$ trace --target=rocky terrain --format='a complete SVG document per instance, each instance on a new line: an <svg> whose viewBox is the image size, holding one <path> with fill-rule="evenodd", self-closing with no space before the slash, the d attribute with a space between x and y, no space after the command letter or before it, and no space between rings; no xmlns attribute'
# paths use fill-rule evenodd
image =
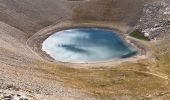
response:
<svg viewBox="0 0 170 100"><path fill-rule="evenodd" d="M5 100L49 100L64 99L62 100L71 99L76 99L78 100L86 98L92 99L93 97L89 97L85 94L80 92L79 90L65 87L60 81L55 81L59 79L55 76L49 75L37 70L37 66L33 64L34 61L38 61L43 60L27 46L26 42L29 38L29 37L42 28L58 21L60 21L61 17L65 15L65 14L69 16L70 11L67 11L72 7L74 7L74 3L61 0L56 0L58 1L53 0L35 1L26 0L22 1L18 0L0 0L0 57L0 86L1 90L0 95L0 99ZM16 90L17 91L25 91L25 95L17 94ZM58 10L52 10L56 8Z"/></svg>
<svg viewBox="0 0 170 100"><path fill-rule="evenodd" d="M51 25L56 25L63 22L76 23L94 23L99 22L104 23L115 24L119 26L127 26L129 31L134 29L138 29L145 33L149 34L149 37L156 40L168 38L170 31L170 0L106 0L108 1L100 0L0 0L0 100L94 100L99 98L95 95L100 93L105 94L103 91L108 89L109 93L114 93L107 87L104 89L104 84L98 86L103 90L98 89L94 91L93 90L87 91L88 87L85 87L89 80L93 81L94 79L97 85L102 82L98 81L101 77L97 78L98 72L90 73L86 70L82 72L78 69L71 69L59 64L53 63L45 60L38 53L31 49L27 44L28 40L36 33L45 28ZM160 77L154 77L150 78L150 72L146 72L144 75L136 74L144 70L148 71L150 67L142 68L148 64L140 64L140 70L136 72L132 75L127 74L128 81L131 80L137 80L137 84L131 84L134 86L140 84L144 86L144 90L149 91L139 96L140 93L133 98L133 91L139 90L141 89L137 89L141 86L136 86L136 89L132 89L131 85L128 86L121 81L125 78L124 74L120 73L116 74L116 78L122 78L117 80L111 80L111 84L114 84L114 86L118 86L117 82L124 85L114 88L113 90L119 90L118 92L115 92L113 96L115 100L136 100L135 97L140 97L137 99L144 100L169 100L164 98L169 97L169 87L168 82L170 81L165 80L164 74L161 74ZM156 79L156 83L147 83L149 79L155 81ZM92 76L86 77L83 79L78 79L80 77L89 75L94 75ZM104 73L104 77L110 78L109 74L105 74L104 71L101 75ZM104 68L108 64L104 64L99 66ZM127 71L134 70L130 67ZM76 73L83 73L80 76ZM123 86L127 89L128 90L123 90ZM163 76L163 81L159 78ZM139 82L139 78L144 79ZM132 95L127 93L130 92L132 91ZM157 88L156 86L152 84L158 84ZM129 77L133 76L133 79L129 78ZM110 72L107 69L106 72ZM92 86L96 86L93 83ZM111 86L107 84L105 86ZM122 92L120 89L118 88L122 88ZM153 90L151 94L150 90ZM119 92L121 95L118 95ZM74 64L71 66L75 66ZM137 65L133 65L136 67Z"/></svg>
<svg viewBox="0 0 170 100"><path fill-rule="evenodd" d="M143 13L136 26L136 29L140 29L143 33L145 33L149 35L149 38L153 39L156 38L166 38L168 34L169 36L170 30L170 1L168 0L155 0L154 2L146 4L143 9Z"/></svg>

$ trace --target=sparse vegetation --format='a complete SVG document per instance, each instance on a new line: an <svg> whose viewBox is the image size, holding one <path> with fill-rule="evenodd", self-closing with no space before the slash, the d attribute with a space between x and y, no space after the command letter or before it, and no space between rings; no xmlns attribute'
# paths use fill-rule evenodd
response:
<svg viewBox="0 0 170 100"><path fill-rule="evenodd" d="M149 41L149 38L145 36L144 35L143 33L138 30L134 30L131 34L130 32L130 36L137 38L142 40Z"/></svg>
<svg viewBox="0 0 170 100"><path fill-rule="evenodd" d="M148 93L149 94L153 97L163 93L162 97L163 96L166 95L170 89L170 88L169 84L165 84L170 81L163 77L165 77L170 75L170 69L169 71L170 62L169 64L170 59L170 55L169 51L161 55L157 52L160 52L165 49L169 47L170 45L161 45L160 49L154 49L153 54L157 59L158 60L152 61L148 59L140 60L136 62L126 62L119 65L113 68L105 68L81 69L77 69L51 63L40 62L36 62L36 65L41 66L39 70L41 69L41 71L55 75L60 77L62 82L64 82L66 86L70 86L75 87L93 95L101 99L102 100L113 100L115 97L118 98L126 95L127 96L134 99L138 100L140 98L147 98ZM164 42L169 43L169 41L163 41L164 44ZM164 99L167 100L169 99Z"/></svg>
<svg viewBox="0 0 170 100"><path fill-rule="evenodd" d="M37 47L41 47L37 40L33 42L37 45L30 44L29 47L26 43L34 34L41 38L41 34L35 34L39 31L50 25L65 25L61 22L68 22L71 26L75 23L81 24L84 23L93 23L101 25L105 24L109 26L113 26L124 32L136 25L136 23L142 21L141 27L138 28L142 30L150 29L154 33L158 33L168 38L167 36L169 27L168 24L163 26L163 22L169 20L169 0L80 0L71 1L67 0L1 0L0 3L0 77L0 90L2 89L0 96L4 91L2 90L9 90L11 95L11 90L14 90L14 95L16 91L27 91L37 97L46 100L50 99L51 100L61 99L65 100L70 99L84 99L91 98L91 96L97 97L102 100L127 100L125 99L134 100L155 100L159 99L164 100L169 100L170 96L170 87L169 83L170 71L170 40L164 40L157 45L153 48L150 48L153 54L151 54L149 58L133 62L126 62L116 66L112 66L106 68L103 66L100 68L83 69L79 68L71 68L75 64L71 64L69 67L42 60L39 56L40 52L35 52ZM129 35L142 40L149 45L154 42L148 43L149 39L142 34L139 30L136 30ZM84 95L84 92L92 95L90 95ZM44 31L47 36L47 33L48 29ZM157 38L157 34L153 36ZM47 95L47 99L43 97ZM75 87L79 90L74 90ZM141 14L143 10L145 12ZM32 45L33 51L31 48ZM38 93L38 96L35 94ZM143 5L147 4L147 6Z"/></svg>
<svg viewBox="0 0 170 100"><path fill-rule="evenodd" d="M142 60L144 61L139 61L135 63L125 63L120 65L116 68L107 68L87 69L79 69L71 68L64 66L57 65L50 63L41 63L43 62L35 63L39 66L41 66L41 70L45 72L50 73L54 75L59 76L63 82L67 85L78 88L99 98L102 100L111 100L115 98L113 97L120 97L126 95L133 98L134 99L139 99L139 96L144 97L149 93L153 93L161 91L161 90L168 91L169 87L165 84L167 80L161 78L150 74L144 73L145 72L150 72L150 69L147 69L148 66L154 66L154 64L147 61L148 60Z"/></svg>

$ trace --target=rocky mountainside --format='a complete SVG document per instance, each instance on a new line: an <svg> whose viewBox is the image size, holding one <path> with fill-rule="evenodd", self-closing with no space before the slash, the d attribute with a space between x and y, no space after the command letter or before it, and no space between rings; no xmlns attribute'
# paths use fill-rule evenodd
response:
<svg viewBox="0 0 170 100"><path fill-rule="evenodd" d="M89 2L87 2L78 8L73 9L73 20L85 20L102 21L120 22L122 22L133 26L140 17L140 16L142 12L143 6L148 2L152 0L106 0L108 1L100 0L89 0Z"/></svg>
<svg viewBox="0 0 170 100"><path fill-rule="evenodd" d="M101 0L83 0L79 1L61 0L31 0L0 0L0 20L22 31L27 33L29 37L39 30L45 27L63 20L72 20L76 21L79 20L83 20L112 21L125 22L129 24L133 24L134 25L136 21L139 17L141 13L143 6L146 2L148 0L109 0L105 1Z"/></svg>
<svg viewBox="0 0 170 100"><path fill-rule="evenodd" d="M145 5L143 9L143 13L141 17L136 26L136 29L138 29L145 33L149 34L149 38L153 39L156 38L166 38L170 33L170 1L168 0L155 0L154 2L146 4Z"/></svg>
<svg viewBox="0 0 170 100"><path fill-rule="evenodd" d="M62 20L65 20L70 17L72 12L72 8L77 5L79 5L80 2L75 2L64 0L24 0L0 0L0 20L18 29L27 33L29 37L30 36L33 35L36 31L40 30L40 29L55 23Z"/></svg>
<svg viewBox="0 0 170 100"><path fill-rule="evenodd" d="M155 38L160 37L166 38L170 32L170 0L0 0L0 100L66 100L92 100L97 99L91 94L83 91L66 85L58 76L53 73L48 73L45 68L53 69L51 68L55 66L49 65L49 61L45 61L27 45L27 41L37 32L42 29L50 25L54 25L60 22L69 21L70 23L85 22L100 22L111 23L124 24L131 27L135 26L135 28L140 30L145 33L149 34L150 38ZM128 100L128 97L123 97L123 100ZM64 79L69 78L64 75ZM104 85L99 85L100 87L104 87ZM124 78L123 74L119 75ZM73 72L75 70L69 69ZM115 82L115 80L111 80L114 82ZM121 81L121 79L117 82Z"/></svg>

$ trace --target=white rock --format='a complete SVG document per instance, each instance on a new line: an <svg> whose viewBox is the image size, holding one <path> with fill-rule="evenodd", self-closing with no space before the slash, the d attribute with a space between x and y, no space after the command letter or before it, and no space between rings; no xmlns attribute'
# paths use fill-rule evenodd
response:
<svg viewBox="0 0 170 100"><path fill-rule="evenodd" d="M149 37L149 33L144 33L145 38L146 37Z"/></svg>

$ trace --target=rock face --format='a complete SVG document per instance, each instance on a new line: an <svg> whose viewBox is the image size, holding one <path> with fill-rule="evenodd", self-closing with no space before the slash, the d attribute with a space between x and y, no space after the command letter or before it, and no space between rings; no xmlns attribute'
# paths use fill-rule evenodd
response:
<svg viewBox="0 0 170 100"><path fill-rule="evenodd" d="M143 13L141 17L136 26L136 28L141 30L143 32L149 34L149 38L153 39L154 38L162 38L167 36L168 34L169 36L170 30L170 1L168 0L155 0L154 2L147 4L144 6Z"/></svg>

